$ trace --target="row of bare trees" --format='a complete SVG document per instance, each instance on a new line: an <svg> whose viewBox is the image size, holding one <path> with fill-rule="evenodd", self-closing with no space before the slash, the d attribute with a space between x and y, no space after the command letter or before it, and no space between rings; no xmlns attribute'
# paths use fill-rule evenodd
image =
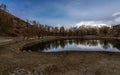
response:
<svg viewBox="0 0 120 75"><path fill-rule="evenodd" d="M92 27L88 26L90 27L83 26L85 25L78 27L80 28L74 27L67 29L63 27L65 26L58 27L54 27L46 25L43 25L35 21L31 21L30 24L32 25L28 25L26 26L28 27L24 28L22 36L23 35L25 37L36 37L40 38L46 36L90 36L88 35L93 36L99 36L110 37L108 36L113 37L119 37L120 35L120 26L118 25L110 27L106 26L100 27Z"/></svg>

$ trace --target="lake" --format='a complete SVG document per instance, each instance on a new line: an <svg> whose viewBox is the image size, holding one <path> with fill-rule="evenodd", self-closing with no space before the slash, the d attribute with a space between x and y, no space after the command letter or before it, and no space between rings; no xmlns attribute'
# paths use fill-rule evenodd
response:
<svg viewBox="0 0 120 75"><path fill-rule="evenodd" d="M36 44L31 46L24 47L23 46L22 51L24 50L26 51L41 52L56 52L71 51L93 51L108 52L120 52L120 40L114 39L98 39L100 40L96 39L90 39L92 40L88 39L60 39L62 40L57 40L45 42Z"/></svg>

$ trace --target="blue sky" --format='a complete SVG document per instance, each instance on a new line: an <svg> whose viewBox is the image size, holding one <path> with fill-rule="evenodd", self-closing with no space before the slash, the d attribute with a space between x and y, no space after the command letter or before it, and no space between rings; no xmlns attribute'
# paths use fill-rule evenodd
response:
<svg viewBox="0 0 120 75"><path fill-rule="evenodd" d="M78 24L84 23L88 22L87 23L91 22L91 21L95 23L106 24L115 24L120 23L120 0L0 0L0 4L3 3L7 5L8 7L9 12L23 19L36 20L43 24L54 25L52 26L62 25L66 27L69 27Z"/></svg>

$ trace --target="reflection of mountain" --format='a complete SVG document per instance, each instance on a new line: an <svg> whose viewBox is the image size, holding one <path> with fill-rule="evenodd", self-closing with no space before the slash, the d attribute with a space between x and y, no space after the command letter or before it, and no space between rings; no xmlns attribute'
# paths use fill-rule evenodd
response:
<svg viewBox="0 0 120 75"><path fill-rule="evenodd" d="M104 40L106 39L102 40L92 40L78 39L72 39L70 40L59 40L51 41L47 42L39 43L30 47L25 47L21 50L26 50L37 51L42 50L40 51L44 50L55 49L60 47L61 48L65 48L65 46L74 44L84 46L88 47L86 46L95 46L93 47L100 45L105 49L111 48L110 47L110 45L114 45L112 46L118 49L120 49L120 40Z"/></svg>

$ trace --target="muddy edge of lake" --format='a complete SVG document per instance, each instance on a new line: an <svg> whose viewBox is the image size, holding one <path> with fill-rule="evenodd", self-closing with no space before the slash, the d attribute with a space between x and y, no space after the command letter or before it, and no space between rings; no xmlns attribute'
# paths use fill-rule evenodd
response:
<svg viewBox="0 0 120 75"><path fill-rule="evenodd" d="M27 41L13 42L15 43L0 46L0 75L5 75L8 73L12 72L17 68L23 68L28 70L31 72L35 71L38 72L42 73L44 75L120 75L120 53L116 53L102 52L69 52L51 53L44 53L38 52L40 53L34 52L21 52L19 49L26 44L29 43L33 42L32 44L36 43L34 42L46 41L50 40L59 39L55 37L49 37L49 40L47 37L41 40L31 40Z"/></svg>

